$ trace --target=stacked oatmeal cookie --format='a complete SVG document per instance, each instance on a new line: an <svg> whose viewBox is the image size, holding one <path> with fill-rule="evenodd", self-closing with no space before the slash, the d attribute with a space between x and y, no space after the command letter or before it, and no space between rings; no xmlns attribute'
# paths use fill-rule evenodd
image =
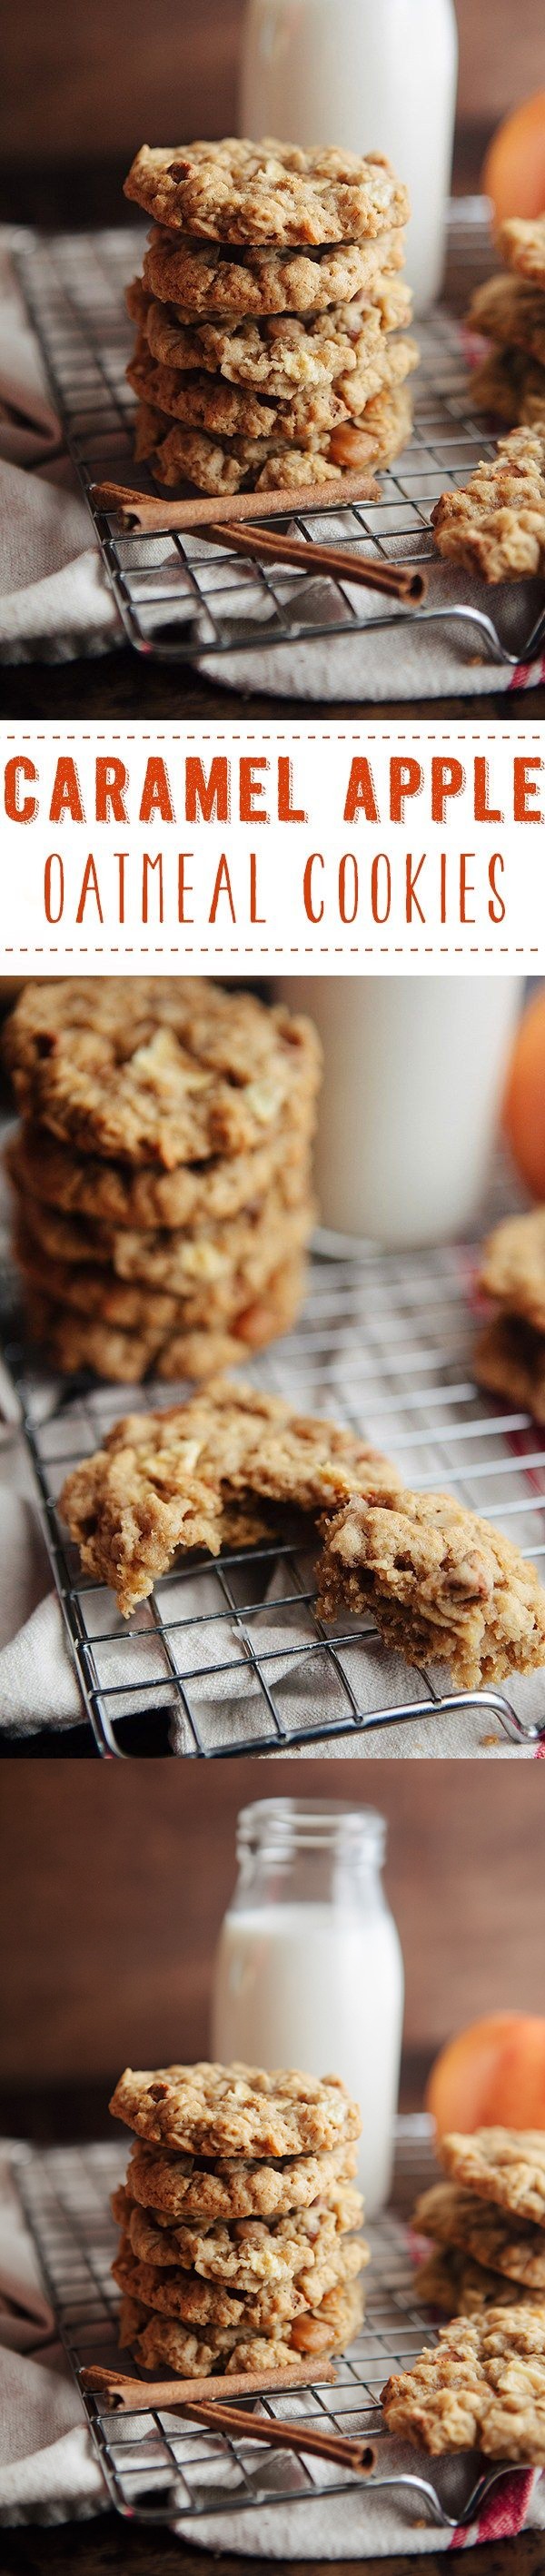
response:
<svg viewBox="0 0 545 2576"><path fill-rule="evenodd" d="M136 349L127 373L138 400L135 456L149 461L154 478L167 489L187 482L213 495L308 486L386 462L403 448L412 420L407 380L419 357L416 345L405 333L411 313L410 295L400 275L409 198L385 159L377 154L362 158L330 148L304 151L283 143L230 140L139 151L125 184L127 194L154 219L142 273L128 289L128 309L137 326Z"/></svg>
<svg viewBox="0 0 545 2576"><path fill-rule="evenodd" d="M295 2357L312 2363L346 2346L357 2335L364 2310L359 2277L369 2253L359 2233L364 2205L353 2180L361 2115L338 2079L202 2063L143 2074L125 2071L109 2107L134 2133L126 2184L115 2192L111 2206L122 2232L113 2274L122 2292L119 2341L148 2368L166 2365L183 2379L286 2370Z"/></svg>
<svg viewBox="0 0 545 2576"><path fill-rule="evenodd" d="M494 1300L497 1311L479 1336L474 1363L476 1379L481 1386L518 1406L525 1406L537 1422L545 1422L545 1209L541 1207L524 1216L507 1219L497 1227L485 1245L479 1283L483 1293Z"/></svg>
<svg viewBox="0 0 545 2576"><path fill-rule="evenodd" d="M476 2315L491 2306L545 2303L545 2132L516 2132L497 2127L465 2135L454 2133L437 2142L437 2152L447 2175L419 2198L412 2218L417 2233L432 2240L434 2250L417 2275L420 2299L452 2315Z"/></svg>
<svg viewBox="0 0 545 2576"><path fill-rule="evenodd" d="M419 2296L433 2306L447 2310L452 2322L442 2328L437 2344L427 2347L408 2370L391 2377L381 2395L387 2430L433 2454L477 2448L495 2460L545 2465L545 2133L498 2128L444 2137L438 2149L449 2179L426 2192L417 2204L413 2224L435 2242L435 2253L419 2274Z"/></svg>
<svg viewBox="0 0 545 2576"><path fill-rule="evenodd" d="M311 1022L199 979L109 979L35 982L24 989L8 1025L4 1050L24 1120L7 1151L16 1207L15 1248L25 1285L29 1327L63 1371L91 1367L103 1377L136 1383L152 1368L163 1378L204 1377L285 1331L297 1315L304 1291L305 1251L314 1222L310 1162L320 1064L319 1044Z"/></svg>
<svg viewBox="0 0 545 2576"><path fill-rule="evenodd" d="M500 226L497 245L506 264L505 273L493 276L474 292L468 318L471 327L491 342L489 354L472 379L472 397L478 407L502 418L510 427L519 424L545 429L545 216L533 220L509 219Z"/></svg>
<svg viewBox="0 0 545 2576"><path fill-rule="evenodd" d="M471 376L471 395L474 406L507 423L509 433L500 439L493 459L479 462L466 486L443 493L431 513L438 553L492 584L542 575L545 570L545 219L530 221L512 219L501 224L498 240L507 268L481 285L474 294L468 316L469 326L490 342L488 355Z"/></svg>
<svg viewBox="0 0 545 2576"><path fill-rule="evenodd" d="M438 552L445 558L461 565L490 584L537 576L545 570L545 409L541 423L512 430L499 441L494 459L480 461L466 485L444 492L430 515Z"/></svg>

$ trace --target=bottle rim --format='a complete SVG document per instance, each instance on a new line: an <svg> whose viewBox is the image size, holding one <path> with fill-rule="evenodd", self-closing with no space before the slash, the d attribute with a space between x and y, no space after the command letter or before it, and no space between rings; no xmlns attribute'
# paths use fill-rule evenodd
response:
<svg viewBox="0 0 545 2576"><path fill-rule="evenodd" d="M237 1822L237 1856L267 1852L284 1858L303 1850L337 1850L347 1854L351 1852L379 1865L384 1858L387 1836L386 1818L374 1808L329 1800L288 1797L253 1801L239 1811Z"/></svg>

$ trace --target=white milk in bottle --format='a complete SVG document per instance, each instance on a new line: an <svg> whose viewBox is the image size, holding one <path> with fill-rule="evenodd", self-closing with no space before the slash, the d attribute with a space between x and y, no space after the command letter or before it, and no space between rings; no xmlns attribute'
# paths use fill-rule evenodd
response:
<svg viewBox="0 0 545 2576"><path fill-rule="evenodd" d="M450 185L457 79L457 30L453 0L247 0L243 39L240 130L256 139L269 135L305 146L329 143L359 152L385 152L410 193L412 216L408 237L407 270L418 313L424 311L437 296L442 276L445 207Z"/></svg>
<svg viewBox="0 0 545 2576"><path fill-rule="evenodd" d="M271 1800L256 1803L239 1815L237 1838L239 1878L222 1927L215 1963L211 2054L225 2064L235 2060L269 2068L292 2066L315 2075L339 2074L360 2105L363 2123L358 2170L368 2218L382 2207L390 2190L403 2016L404 1982L400 1941L383 1893L381 1870L387 1832L382 1817L375 1811L313 1801Z"/></svg>
<svg viewBox="0 0 545 2576"><path fill-rule="evenodd" d="M324 1077L319 1101L315 1167L322 1226L332 1231L372 1239L388 1249L415 1248L458 1236L479 1220L488 1178L510 1047L524 989L520 976L378 976L283 978L275 986L276 996L315 1019L324 1049Z"/></svg>

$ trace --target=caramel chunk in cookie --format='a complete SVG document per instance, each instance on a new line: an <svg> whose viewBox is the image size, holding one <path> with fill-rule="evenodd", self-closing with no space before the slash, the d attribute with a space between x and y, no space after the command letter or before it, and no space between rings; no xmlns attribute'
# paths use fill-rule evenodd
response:
<svg viewBox="0 0 545 2576"><path fill-rule="evenodd" d="M186 146L154 148L144 145L137 155L125 183L125 194L144 208L161 227L192 236L241 245L318 246L373 237L407 222L409 211L409 196L383 155L360 156L326 147L306 151L269 137L258 143L229 137L221 142L198 142Z"/></svg>
<svg viewBox="0 0 545 2576"><path fill-rule="evenodd" d="M446 1663L458 1687L469 1690L545 1664L545 1594L533 1569L495 1527L460 1506L448 1495L400 1493L391 1503L369 1503L355 1497L323 1525L326 1547L317 1570L319 1615L330 1622L343 1610L373 1614L386 1645L418 1666L437 1660Z"/></svg>

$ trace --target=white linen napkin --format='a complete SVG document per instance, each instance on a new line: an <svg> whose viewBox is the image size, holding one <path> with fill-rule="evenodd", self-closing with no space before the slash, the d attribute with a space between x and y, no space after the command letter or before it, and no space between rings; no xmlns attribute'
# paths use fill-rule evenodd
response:
<svg viewBox="0 0 545 2576"><path fill-rule="evenodd" d="M11 255L16 242L25 236L6 229L0 235L0 660L61 659L108 650L122 640L122 627L101 559L88 510L63 447L62 432L48 393L36 337L26 314Z"/></svg>
<svg viewBox="0 0 545 2576"><path fill-rule="evenodd" d="M54 2317L41 2285L38 2266L22 2209L10 2152L7 2145L0 2150L0 2523L12 2525L29 2519L42 2523L85 2518L107 2507L107 2495L85 2422L80 2399L56 2332Z"/></svg>

